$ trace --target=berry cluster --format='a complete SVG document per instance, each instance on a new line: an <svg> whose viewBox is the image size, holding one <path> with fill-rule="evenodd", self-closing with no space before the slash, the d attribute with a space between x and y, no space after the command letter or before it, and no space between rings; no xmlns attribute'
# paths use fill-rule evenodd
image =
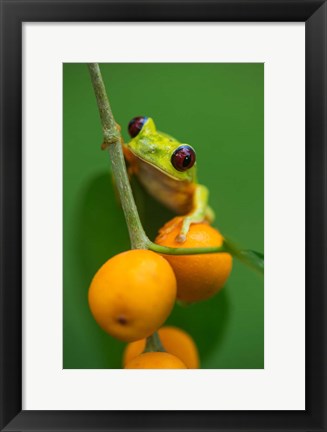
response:
<svg viewBox="0 0 327 432"><path fill-rule="evenodd" d="M219 253L195 255L162 255L149 250L137 249L121 253L108 260L98 271L91 282L88 297L90 309L97 323L108 333L115 338L129 343L126 348L123 363L124 368L143 369L152 369L199 368L199 362L197 350L191 337L181 329L162 326L170 314L177 299L185 303L191 303L210 298L222 288L229 276L232 266L232 256L227 253ZM221 234L207 223L192 224L186 240L183 244L184 248L219 246L224 242ZM177 248L182 246L175 240L181 228L182 218L174 218L161 228L155 242L160 245ZM157 331L163 348L150 353L147 349L146 340Z"/></svg>

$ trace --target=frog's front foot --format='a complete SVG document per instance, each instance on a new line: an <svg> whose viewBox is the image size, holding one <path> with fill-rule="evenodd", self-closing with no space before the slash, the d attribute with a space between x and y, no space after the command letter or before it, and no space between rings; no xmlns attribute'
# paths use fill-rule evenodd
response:
<svg viewBox="0 0 327 432"><path fill-rule="evenodd" d="M180 232L176 238L176 242L181 243L185 242L187 237L188 231L189 233L190 225L193 223L200 223L204 221L204 219L203 217L195 216L191 216L193 215L184 217L182 224L182 226Z"/></svg>
<svg viewBox="0 0 327 432"><path fill-rule="evenodd" d="M176 242L180 243L184 243L186 240L187 234L188 234L191 223L190 217L185 217L182 223L182 227L179 234L176 237Z"/></svg>
<svg viewBox="0 0 327 432"><path fill-rule="evenodd" d="M182 226L180 232L176 238L177 243L182 243L186 241L187 235L189 231L191 224L196 223L201 223L206 221L206 222L210 224L214 220L215 216L215 215L212 209L208 206L209 207L206 207L205 211L198 211L190 214L182 218L183 219Z"/></svg>

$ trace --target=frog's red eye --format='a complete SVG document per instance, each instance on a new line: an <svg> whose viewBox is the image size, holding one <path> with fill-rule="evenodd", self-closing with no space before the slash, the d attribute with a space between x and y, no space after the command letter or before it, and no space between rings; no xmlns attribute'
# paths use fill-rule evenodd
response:
<svg viewBox="0 0 327 432"><path fill-rule="evenodd" d="M181 171L185 171L190 168L194 165L196 159L196 155L194 149L191 147L187 145L182 145L176 149L173 154L171 158L172 165L173 165L176 170Z"/></svg>
<svg viewBox="0 0 327 432"><path fill-rule="evenodd" d="M136 137L142 128L147 119L147 117L143 116L137 116L139 117L135 117L129 122L128 126L128 130L129 134L132 138Z"/></svg>

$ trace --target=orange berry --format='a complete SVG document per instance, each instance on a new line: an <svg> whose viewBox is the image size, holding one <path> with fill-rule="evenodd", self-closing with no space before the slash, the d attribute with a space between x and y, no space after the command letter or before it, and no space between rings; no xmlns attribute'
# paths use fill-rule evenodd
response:
<svg viewBox="0 0 327 432"><path fill-rule="evenodd" d="M189 303L210 298L222 288L226 282L230 274L232 267L232 256L228 253L215 253L211 254L185 255L163 255L171 265L175 273L177 281L177 298L182 301ZM191 224L186 240L182 243L177 243L176 238L180 231L182 222L180 218L174 218L161 228L155 242L160 245L172 247L176 248L181 247L187 248L217 246L221 246L223 242L223 237L218 231L206 223Z"/></svg>
<svg viewBox="0 0 327 432"><path fill-rule="evenodd" d="M199 357L197 348L191 336L183 330L176 327L168 326L167 327L163 327L158 330L158 334L163 347L165 351L177 357L190 369L195 369L199 368ZM131 360L143 352L146 344L146 339L142 339L128 344L125 349L123 357L123 364L124 366Z"/></svg>
<svg viewBox="0 0 327 432"><path fill-rule="evenodd" d="M138 355L125 365L125 369L186 369L186 367L182 361L176 357L168 353L162 352L150 352Z"/></svg>
<svg viewBox="0 0 327 432"><path fill-rule="evenodd" d="M88 296L89 306L96 321L103 329L115 338L128 342L134 341L151 335L165 322L173 307L176 296L176 281L174 273L168 262L158 254L147 250L131 250L119 254L110 259L98 270L91 283Z"/></svg>

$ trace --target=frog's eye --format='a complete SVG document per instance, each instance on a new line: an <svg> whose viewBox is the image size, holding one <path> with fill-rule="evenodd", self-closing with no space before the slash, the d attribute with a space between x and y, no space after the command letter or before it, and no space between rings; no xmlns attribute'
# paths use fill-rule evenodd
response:
<svg viewBox="0 0 327 432"><path fill-rule="evenodd" d="M137 116L139 117L135 117L129 122L128 126L128 130L129 134L131 137L132 138L136 137L139 133L147 119L147 117L143 116Z"/></svg>
<svg viewBox="0 0 327 432"><path fill-rule="evenodd" d="M171 160L171 162L175 169L179 171L185 171L190 168L194 165L196 159L196 155L194 149L191 147L187 145L181 145L176 149L172 155Z"/></svg>

